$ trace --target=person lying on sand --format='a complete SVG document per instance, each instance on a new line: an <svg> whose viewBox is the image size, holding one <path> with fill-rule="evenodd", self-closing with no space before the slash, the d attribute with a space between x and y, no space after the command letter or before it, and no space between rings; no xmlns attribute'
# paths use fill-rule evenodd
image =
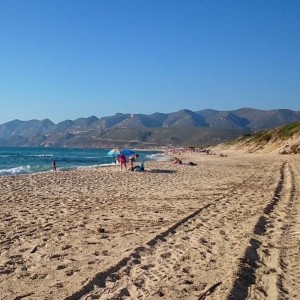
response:
<svg viewBox="0 0 300 300"><path fill-rule="evenodd" d="M185 165L196 166L197 166L197 164L193 162L189 162Z"/></svg>
<svg viewBox="0 0 300 300"><path fill-rule="evenodd" d="M176 157L175 156L173 163L174 164L182 164L182 161Z"/></svg>
<svg viewBox="0 0 300 300"><path fill-rule="evenodd" d="M173 163L173 164L188 165L192 166L196 166L197 164L193 162L184 163L176 157L175 156Z"/></svg>

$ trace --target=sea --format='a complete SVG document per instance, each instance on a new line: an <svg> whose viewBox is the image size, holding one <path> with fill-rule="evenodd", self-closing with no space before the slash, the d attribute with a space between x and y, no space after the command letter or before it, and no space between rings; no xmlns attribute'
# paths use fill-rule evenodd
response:
<svg viewBox="0 0 300 300"><path fill-rule="evenodd" d="M67 148L33 148L29 147L24 148L16 147L0 147L0 176L7 176L25 174L31 174L41 172L48 172L52 171L52 161L56 160L57 171L62 170L69 170L81 168L87 168L99 166L106 166L115 165L115 157L107 154L111 149L89 149ZM159 151L148 151L136 151L134 152L140 154L136 162L157 161L163 161L168 160L168 156Z"/></svg>

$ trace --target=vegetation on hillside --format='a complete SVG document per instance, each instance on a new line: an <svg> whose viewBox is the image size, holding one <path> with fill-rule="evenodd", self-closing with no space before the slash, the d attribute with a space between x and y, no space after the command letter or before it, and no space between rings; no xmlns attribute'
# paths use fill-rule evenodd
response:
<svg viewBox="0 0 300 300"><path fill-rule="evenodd" d="M279 129L278 134L279 138L283 139L287 139L292 137L295 134L300 133L300 122L294 122L289 124L285 126L284 126Z"/></svg>
<svg viewBox="0 0 300 300"><path fill-rule="evenodd" d="M300 135L300 122L293 122L283 126L268 130L261 131L253 134L246 134L239 138L235 141L228 143L231 145L241 145L245 147L249 146L256 147L256 150L260 150L265 148L266 146L275 145L280 145L285 144L284 149L280 151L281 154L296 153L300 154L300 141L299 143Z"/></svg>

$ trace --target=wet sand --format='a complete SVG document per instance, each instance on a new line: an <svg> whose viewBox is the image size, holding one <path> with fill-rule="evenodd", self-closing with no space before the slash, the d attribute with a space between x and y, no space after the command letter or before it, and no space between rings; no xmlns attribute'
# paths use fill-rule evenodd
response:
<svg viewBox="0 0 300 300"><path fill-rule="evenodd" d="M227 158L216 155L191 154L179 157L185 162L194 161L198 166L174 165L169 162L146 163L146 173L121 171L113 167L85 169L73 171L8 177L0 177L0 281L1 299L192 299L298 299L300 287L300 155L283 156L272 154L240 154L232 152Z"/></svg>

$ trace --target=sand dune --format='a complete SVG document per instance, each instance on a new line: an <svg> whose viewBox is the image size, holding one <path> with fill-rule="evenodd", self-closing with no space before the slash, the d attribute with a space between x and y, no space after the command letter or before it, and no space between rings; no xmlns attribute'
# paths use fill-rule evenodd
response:
<svg viewBox="0 0 300 300"><path fill-rule="evenodd" d="M113 167L9 177L0 177L1 190L0 233L0 299L193 299L297 299L300 289L300 159L298 155L282 156L271 154L244 154L232 153L227 157L196 154L183 155L183 160L197 162L198 166L173 165L169 162L159 162L147 163L145 173L119 171Z"/></svg>

